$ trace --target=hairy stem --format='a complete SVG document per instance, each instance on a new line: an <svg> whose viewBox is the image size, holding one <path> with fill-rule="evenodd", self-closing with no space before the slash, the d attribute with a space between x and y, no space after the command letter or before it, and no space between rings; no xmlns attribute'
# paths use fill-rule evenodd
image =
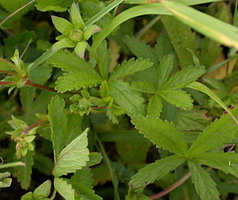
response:
<svg viewBox="0 0 238 200"><path fill-rule="evenodd" d="M192 173L191 175L191 172L189 172L176 182L167 188L157 194L154 195L149 198L153 199L157 199L160 198L164 196L176 188L182 184L191 177Z"/></svg>

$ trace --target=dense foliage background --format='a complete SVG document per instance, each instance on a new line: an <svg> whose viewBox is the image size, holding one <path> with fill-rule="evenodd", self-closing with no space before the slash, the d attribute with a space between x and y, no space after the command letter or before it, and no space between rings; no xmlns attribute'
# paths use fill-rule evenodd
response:
<svg viewBox="0 0 238 200"><path fill-rule="evenodd" d="M158 0L153 1L141 0L119 0L111 1L89 0L0 0L0 145L1 164L0 169L0 199L44 200L49 199L84 200L111 199L144 200L148 199L195 200L238 199L238 158L236 145L238 141L238 110L236 106L238 97L238 73L237 68L238 26L237 1L203 0Z"/></svg>

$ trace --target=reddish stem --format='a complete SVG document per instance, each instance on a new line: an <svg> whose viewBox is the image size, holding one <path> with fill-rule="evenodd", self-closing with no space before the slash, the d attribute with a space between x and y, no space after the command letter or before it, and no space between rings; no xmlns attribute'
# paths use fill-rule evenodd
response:
<svg viewBox="0 0 238 200"><path fill-rule="evenodd" d="M29 133L27 132L29 131L35 127L42 123L47 122L46 120L41 120L33 124L27 128L21 133L25 134Z"/></svg>
<svg viewBox="0 0 238 200"><path fill-rule="evenodd" d="M46 90L53 92L58 92L53 88L51 88L47 86L32 82L31 80L27 79L26 78L25 84L28 85L41 89Z"/></svg>
<svg viewBox="0 0 238 200"><path fill-rule="evenodd" d="M191 177L191 172L189 172L176 182L167 188L157 194L154 195L149 198L153 199L157 199L160 198L164 196L176 188L182 184Z"/></svg>
<svg viewBox="0 0 238 200"><path fill-rule="evenodd" d="M5 81L1 82L0 81L0 85L11 85L15 84L15 82Z"/></svg>
<svg viewBox="0 0 238 200"><path fill-rule="evenodd" d="M107 106L103 106L99 107L92 107L93 110L97 110L107 108Z"/></svg>
<svg viewBox="0 0 238 200"><path fill-rule="evenodd" d="M19 76L17 74L9 71L1 70L0 69L0 73L3 73L8 74L14 76Z"/></svg>

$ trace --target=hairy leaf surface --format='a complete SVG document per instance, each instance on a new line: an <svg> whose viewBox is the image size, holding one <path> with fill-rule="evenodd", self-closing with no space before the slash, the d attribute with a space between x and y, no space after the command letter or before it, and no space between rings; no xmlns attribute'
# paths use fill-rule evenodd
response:
<svg viewBox="0 0 238 200"><path fill-rule="evenodd" d="M196 163L189 161L188 163L190 171L191 171L192 175L192 181L194 184L196 190L201 199L202 200L219 200L219 193L217 189L216 188L216 183L214 182L206 171Z"/></svg>
<svg viewBox="0 0 238 200"><path fill-rule="evenodd" d="M149 184L154 182L154 181L163 177L169 172L175 169L184 162L185 162L185 159L180 157L176 155L174 155L156 161L153 163L147 165L143 168L139 170L139 172L134 175L129 183L130 187L134 188L133 189L141 187L144 187Z"/></svg>
<svg viewBox="0 0 238 200"><path fill-rule="evenodd" d="M54 178L54 185L56 189L61 196L65 198L65 200L75 200L75 192L73 188L72 189L72 185L68 184L67 181L62 178L56 178L58 177Z"/></svg>
<svg viewBox="0 0 238 200"><path fill-rule="evenodd" d="M127 61L122 62L122 64L117 66L115 70L112 74L111 77L114 78L122 78L129 75L136 73L136 72L144 70L149 68L153 66L153 63L148 60L150 59L144 59L140 58L136 60L133 58Z"/></svg>
<svg viewBox="0 0 238 200"><path fill-rule="evenodd" d="M185 91L181 90L168 89L164 90L159 90L159 95L160 95L168 102L178 107L190 110L193 106L193 99L192 99L190 94L189 94Z"/></svg>
<svg viewBox="0 0 238 200"><path fill-rule="evenodd" d="M212 150L218 147L227 142L228 143L233 138L238 136L238 127L236 123L232 120L231 116L226 114L227 115L224 115L219 119L214 122L202 132L195 141L190 148L189 153L191 155L193 155ZM233 110L232 114L233 112L237 117L238 111L238 107L237 107Z"/></svg>
<svg viewBox="0 0 238 200"><path fill-rule="evenodd" d="M52 173L55 176L60 176L65 175L69 173L73 173L85 166L86 166L88 161L89 161L89 151L87 147L88 143L87 136L88 129L86 129L83 133L76 138L62 150L56 162L53 170Z"/></svg>
<svg viewBox="0 0 238 200"><path fill-rule="evenodd" d="M56 96L52 98L48 108L49 110L49 119L51 127L51 138L53 143L54 159L56 161L58 159L59 155L63 148L65 144L65 142L67 135L66 131L68 118L67 117L66 111L64 110L65 104L64 100L59 97L60 96Z"/></svg>
<svg viewBox="0 0 238 200"><path fill-rule="evenodd" d="M109 82L109 90L111 95L115 100L116 103L126 110L129 115L140 114L142 114L144 111L144 99L136 92L131 89L129 83L114 79L110 79Z"/></svg>
<svg viewBox="0 0 238 200"><path fill-rule="evenodd" d="M157 118L145 117L141 115L137 115L132 117L132 122L139 131L156 145L170 151L180 155L185 155L188 149L187 144L184 138L182 133L177 129L173 123L170 123L166 121L162 121L161 119Z"/></svg>

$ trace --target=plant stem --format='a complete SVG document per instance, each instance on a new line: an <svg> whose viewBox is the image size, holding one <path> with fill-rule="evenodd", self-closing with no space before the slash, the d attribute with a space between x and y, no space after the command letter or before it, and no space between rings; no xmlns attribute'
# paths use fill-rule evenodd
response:
<svg viewBox="0 0 238 200"><path fill-rule="evenodd" d="M23 131L23 134L27 134L28 132L29 131L40 124L44 122L48 122L45 120L41 120L33 124L27 128Z"/></svg>
<svg viewBox="0 0 238 200"><path fill-rule="evenodd" d="M120 197L118 191L118 180L116 176L114 174L112 167L111 162L103 146L101 141L95 132L96 141L98 142L98 144L100 149L102 153L104 159L107 165L111 176L114 189L114 200L120 200Z"/></svg>
<svg viewBox="0 0 238 200"><path fill-rule="evenodd" d="M30 81L32 80L26 79L25 85L29 85L40 89L47 90L53 92L58 92L53 88L51 88L47 86Z"/></svg>
<svg viewBox="0 0 238 200"><path fill-rule="evenodd" d="M1 82L0 81L0 85L11 85L15 84L15 82L5 81Z"/></svg>
<svg viewBox="0 0 238 200"><path fill-rule="evenodd" d="M9 15L4 19L0 22L0 26L2 26L2 24L3 24L16 14L31 4L37 0L33 0L31 1L19 8Z"/></svg>
<svg viewBox="0 0 238 200"><path fill-rule="evenodd" d="M54 190L52 196L51 195L50 200L52 200L56 197L57 191L54 187Z"/></svg>
<svg viewBox="0 0 238 200"><path fill-rule="evenodd" d="M139 38L145 34L146 31L147 33L147 29L148 30L160 19L160 15L159 15L152 20L145 26L139 31L137 32L136 37Z"/></svg>
<svg viewBox="0 0 238 200"><path fill-rule="evenodd" d="M20 166L25 166L25 163L21 162L11 162L13 163L0 164L0 169L13 167Z"/></svg>
<svg viewBox="0 0 238 200"><path fill-rule="evenodd" d="M157 199L164 196L176 188L182 184L191 177L192 173L191 175L191 172L189 172L176 182L167 188L157 194L154 195L149 198L153 199Z"/></svg>

